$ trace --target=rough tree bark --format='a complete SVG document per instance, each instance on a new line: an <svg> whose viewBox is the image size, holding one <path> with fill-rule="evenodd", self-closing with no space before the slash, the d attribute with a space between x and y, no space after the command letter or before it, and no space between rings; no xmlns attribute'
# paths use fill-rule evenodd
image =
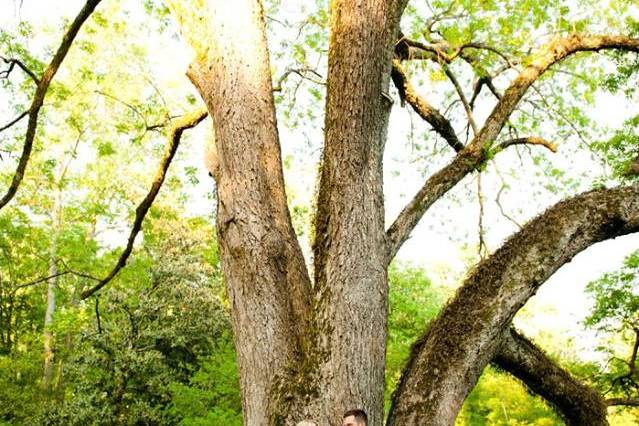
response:
<svg viewBox="0 0 639 426"><path fill-rule="evenodd" d="M323 358L319 383L327 410L321 424L331 424L346 410L359 407L367 410L372 424L382 424L386 337L387 303L386 241L384 230L383 176L382 163L389 114L392 102L387 94L389 83L391 58L398 29L398 20L405 3L383 0L332 2L325 125L325 137L315 221L314 262L317 324Z"/></svg>
<svg viewBox="0 0 639 426"><path fill-rule="evenodd" d="M205 52L200 52L189 70L189 76L204 100L214 123L215 150L211 152L218 197L217 232L230 303L242 387L244 423L252 425L266 425L274 408L272 393L278 379L287 376L289 369L301 362L304 332L307 327L310 309L310 279L290 220L285 193L268 55L262 6L257 0L241 0L236 2L210 1L202 12L206 27Z"/></svg>

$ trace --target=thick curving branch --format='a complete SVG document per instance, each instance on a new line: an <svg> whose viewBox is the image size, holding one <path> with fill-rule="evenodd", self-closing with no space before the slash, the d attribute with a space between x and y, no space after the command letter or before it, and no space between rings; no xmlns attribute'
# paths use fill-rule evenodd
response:
<svg viewBox="0 0 639 426"><path fill-rule="evenodd" d="M569 373L558 365L529 340L511 328L504 332L496 355L492 362L496 366L508 372L520 380L533 392L539 395L556 408L565 420L568 426L590 425L595 426L608 426L606 408L607 404L596 390L580 382Z"/></svg>
<svg viewBox="0 0 639 426"><path fill-rule="evenodd" d="M569 56L579 52L592 51L598 51L606 49L616 49L628 51L639 52L639 40L624 36L596 35L589 36L574 34L568 37L555 39L534 55L531 64L526 67L511 84L493 110L473 144L477 146L483 146L493 141L498 135L504 125L529 87L546 71L553 65Z"/></svg>
<svg viewBox="0 0 639 426"><path fill-rule="evenodd" d="M477 265L450 303L445 307L415 346L394 397L388 425L452 425L468 392L472 389L484 368L497 353L501 336L508 328L515 314L548 278L559 268L584 249L595 243L622 235L639 231L639 185L591 191L557 204L530 222L491 256Z"/></svg>
<svg viewBox="0 0 639 426"><path fill-rule="evenodd" d="M34 96L28 113L29 117L23 148L18 164L11 183L6 193L0 200L0 209L7 205L15 195L23 179L31 153L38 123L38 115L43 103L50 84L67 54L74 40L84 23L93 12L101 0L87 0L85 4L68 29L57 51L41 77L39 79L32 73L25 70L37 84Z"/></svg>
<svg viewBox="0 0 639 426"><path fill-rule="evenodd" d="M127 244L120 256L115 266L106 277L101 280L94 286L82 292L81 299L84 300L90 297L105 286L125 267L126 263L132 252L135 239L142 228L142 224L145 217L160 190L166 176L167 171L176 152L183 132L186 130L194 127L202 121L208 114L204 108L182 117L177 121L172 124L169 134L168 142L151 187L148 193L136 209L134 222L128 238Z"/></svg>
<svg viewBox="0 0 639 426"><path fill-rule="evenodd" d="M639 39L622 36L596 35L589 36L574 34L568 37L555 39L534 55L530 65L525 68L513 81L501 97L479 132L465 148L461 150L453 161L428 179L387 230L388 246L388 262L390 262L430 206L486 160L488 150L528 89L541 75L553 65L569 56L579 52L609 49L617 49L625 51L639 52Z"/></svg>
<svg viewBox="0 0 639 426"><path fill-rule="evenodd" d="M486 157L485 152L466 149L462 149L452 162L427 179L423 186L400 213L391 225L386 231L388 244L387 263L390 263L403 244L409 237L411 232L426 212L437 200L478 167Z"/></svg>

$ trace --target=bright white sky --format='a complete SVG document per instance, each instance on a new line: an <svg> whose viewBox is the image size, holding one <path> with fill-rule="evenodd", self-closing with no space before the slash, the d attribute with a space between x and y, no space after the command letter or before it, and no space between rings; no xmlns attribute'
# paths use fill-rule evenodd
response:
<svg viewBox="0 0 639 426"><path fill-rule="evenodd" d="M625 256L639 247L639 234L599 244L585 251L555 274L528 306L543 313L527 317L527 325L520 325L534 336L544 329L567 330L570 335L578 337L576 345L585 349L592 346L592 336L582 333L577 325L583 319L589 303L582 290L588 282L619 266ZM477 250L473 247L464 250L459 243L463 236L477 234L477 203L460 208L451 200L442 200L435 207L430 215L422 221L398 255L400 259L427 268L435 280L454 284L467 268L469 255ZM391 221L424 181L420 170L407 162L410 119L406 109L393 108L386 157L386 169L387 220ZM0 28L12 28L21 18L37 24L57 25L62 17L72 18L83 4L82 0L0 0ZM189 61L189 51L177 41L169 46L163 44L161 57L155 59L160 64L157 74L159 86L170 84L183 76ZM596 108L591 111L591 116L599 118L604 125L617 126L631 113L636 113L636 105L625 100L602 94ZM545 200L535 199L531 206L530 193L514 191L504 202L506 209L522 212L513 214L522 222L539 213L537 205L548 206L557 200L550 193ZM493 251L504 238L517 229L501 217L493 203L487 203L486 220L489 224L488 245ZM315 166L309 163L304 171L294 170L287 172L287 181L301 199L311 200ZM290 142L304 138L300 136L299 131L282 131L284 157L291 152ZM497 181L488 179L484 184L487 200L494 199L498 186ZM560 148L557 162L565 168L577 167L573 159L562 158ZM198 207L201 212L209 212L210 206L201 194L193 194L202 200ZM202 151L198 148L193 150L192 161L201 167ZM499 162L506 164L514 159L506 154L500 154ZM292 12L301 4L302 0L287 2ZM192 134L195 140L205 131L201 128ZM475 181L468 179L463 184L475 186ZM535 211L525 211L527 205ZM399 175L394 174L395 170L402 170ZM515 181L510 181L513 187L517 186ZM592 163L584 167L595 167Z"/></svg>

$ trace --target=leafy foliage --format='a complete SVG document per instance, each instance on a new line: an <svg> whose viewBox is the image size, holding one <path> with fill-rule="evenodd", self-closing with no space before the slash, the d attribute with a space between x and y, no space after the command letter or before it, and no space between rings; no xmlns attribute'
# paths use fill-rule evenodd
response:
<svg viewBox="0 0 639 426"><path fill-rule="evenodd" d="M389 308L386 383L385 399L387 408L389 407L391 395L399 380L404 366L410 353L410 348L421 334L429 321L433 319L439 310L444 300L443 290L433 286L423 269L413 267L409 265L399 265L395 263L389 269Z"/></svg>
<svg viewBox="0 0 639 426"><path fill-rule="evenodd" d="M620 270L606 274L596 281L589 283L586 291L593 297L595 302L592 312L586 321L586 325L605 331L618 331L619 329L639 327L639 250L627 256Z"/></svg>
<svg viewBox="0 0 639 426"><path fill-rule="evenodd" d="M464 406L456 423L459 426L507 425L520 426L558 426L564 423L555 412L540 398L531 394L518 382L504 373L499 372L492 368L488 368L484 373L476 386L466 400Z"/></svg>
<svg viewBox="0 0 639 426"><path fill-rule="evenodd" d="M596 378L598 387L609 396L634 397L639 396L639 375L637 362L639 342L639 251L635 251L626 257L620 269L614 272L604 274L601 278L590 283L587 287L587 292L594 298L594 305L590 314L584 323L588 327L594 328L607 339L607 344L596 348L606 357L606 362Z"/></svg>

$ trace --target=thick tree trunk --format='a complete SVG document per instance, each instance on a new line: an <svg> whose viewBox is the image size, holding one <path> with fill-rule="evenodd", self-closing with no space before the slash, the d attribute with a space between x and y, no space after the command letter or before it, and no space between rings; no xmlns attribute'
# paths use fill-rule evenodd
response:
<svg viewBox="0 0 639 426"><path fill-rule="evenodd" d="M497 354L493 361L495 365L507 371L522 381L530 390L539 395L556 407L569 426L579 426L583 425L598 426L608 426L606 405L600 394L595 390L581 383L560 367L541 350L528 340L513 329L509 329L503 334Z"/></svg>
<svg viewBox="0 0 639 426"><path fill-rule="evenodd" d="M383 180L382 160L389 114L392 102L387 94L389 84L391 59L398 26L398 7L404 7L387 0L338 1L331 2L331 21L325 126L325 144L322 161L315 224L314 261L317 325L320 335L321 363L319 385L325 409L319 424L339 424L342 413L349 409L360 408L367 411L371 425L382 425L386 337L387 303L386 241L384 229Z"/></svg>
<svg viewBox="0 0 639 426"><path fill-rule="evenodd" d="M189 71L189 76L201 94L213 119L215 134L214 168L218 199L217 230L223 268L230 302L241 381L244 421L248 425L267 425L273 408L275 388L301 360L304 334L307 327L310 307L310 282L289 216L284 188L280 149L276 125L269 60L265 36L263 11L259 2L254 0L208 1L208 10L204 11L209 38L198 41L206 46L206 54L199 54Z"/></svg>
<svg viewBox="0 0 639 426"><path fill-rule="evenodd" d="M452 300L443 310L414 348L412 355L395 394L388 425L452 425L465 398L476 382L480 374L497 352L502 335L519 309L556 270L585 248L599 241L639 230L639 185L631 187L593 191L559 203L528 224L490 257L478 265Z"/></svg>

